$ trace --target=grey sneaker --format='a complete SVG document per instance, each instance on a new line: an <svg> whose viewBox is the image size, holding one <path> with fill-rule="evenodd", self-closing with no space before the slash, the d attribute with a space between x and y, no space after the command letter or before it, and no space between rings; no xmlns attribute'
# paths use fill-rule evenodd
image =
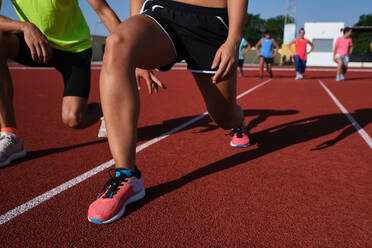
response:
<svg viewBox="0 0 372 248"><path fill-rule="evenodd" d="M107 138L107 134L105 124L104 117L102 117L101 120L101 125L98 133L98 137L103 138Z"/></svg>
<svg viewBox="0 0 372 248"><path fill-rule="evenodd" d="M22 141L14 136L6 135L1 135L0 138L0 167L4 167L10 164L13 160L21 158L26 156L27 153L23 146Z"/></svg>

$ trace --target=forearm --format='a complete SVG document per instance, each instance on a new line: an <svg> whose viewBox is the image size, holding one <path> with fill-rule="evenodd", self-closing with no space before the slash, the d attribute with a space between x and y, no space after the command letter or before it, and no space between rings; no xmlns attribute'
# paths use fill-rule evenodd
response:
<svg viewBox="0 0 372 248"><path fill-rule="evenodd" d="M142 7L145 1L146 0L130 0L130 16L133 16L139 14Z"/></svg>
<svg viewBox="0 0 372 248"><path fill-rule="evenodd" d="M25 28L28 23L20 21L16 21L1 15L0 16L0 30L4 32L15 33L19 33L23 32Z"/></svg>
<svg viewBox="0 0 372 248"><path fill-rule="evenodd" d="M353 51L353 47L351 47L349 51L349 55L351 55Z"/></svg>
<svg viewBox="0 0 372 248"><path fill-rule="evenodd" d="M227 41L232 42L236 44L236 46L239 46L242 37L242 33L244 25L244 17L245 19L248 4L248 0L228 0L227 4L228 8L229 24L229 31Z"/></svg>
<svg viewBox="0 0 372 248"><path fill-rule="evenodd" d="M110 33L114 31L116 27L120 25L120 20L116 14L106 2L107 1L90 1L91 4L93 8L96 12L97 14L100 18L102 22L108 30Z"/></svg>

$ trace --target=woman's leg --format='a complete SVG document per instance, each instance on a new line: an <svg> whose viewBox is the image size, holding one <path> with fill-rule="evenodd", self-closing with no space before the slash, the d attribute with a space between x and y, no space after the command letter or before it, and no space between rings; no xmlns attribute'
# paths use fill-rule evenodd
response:
<svg viewBox="0 0 372 248"><path fill-rule="evenodd" d="M125 168L130 170L134 170L135 162L135 153L137 137L137 123L139 112L139 98L135 72L135 68L153 69L170 63L175 60L176 54L172 43L164 31L150 18L144 15L139 15L130 18L121 24L107 39L102 69L100 77L100 90L103 113L105 118L109 144L112 155L118 168Z"/></svg>
<svg viewBox="0 0 372 248"><path fill-rule="evenodd" d="M225 129L240 128L242 125L244 117L243 112L239 105L236 104L236 74L234 73L227 79L218 83L214 84L211 79L211 74L192 73L194 77L202 95L208 111L210 116L221 128Z"/></svg>
<svg viewBox="0 0 372 248"><path fill-rule="evenodd" d="M339 77L342 73L342 67L343 65L342 60L341 58L337 58L336 60L337 64L337 77Z"/></svg>
<svg viewBox="0 0 372 248"><path fill-rule="evenodd" d="M264 59L261 55L260 57L259 65L260 69L259 67L260 72L259 77L262 78L263 76L263 71L264 63Z"/></svg>

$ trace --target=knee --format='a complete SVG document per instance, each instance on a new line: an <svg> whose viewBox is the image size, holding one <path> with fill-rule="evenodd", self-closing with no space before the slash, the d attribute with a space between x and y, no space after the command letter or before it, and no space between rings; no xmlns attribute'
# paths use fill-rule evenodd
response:
<svg viewBox="0 0 372 248"><path fill-rule="evenodd" d="M83 122L83 114L75 111L68 110L64 110L62 114L62 119L64 124L73 129L81 129L84 127Z"/></svg>
<svg viewBox="0 0 372 248"><path fill-rule="evenodd" d="M121 58L129 56L132 50L132 48L130 45L130 39L121 34L115 33L111 33L113 34L109 35L107 39L106 38L105 51L106 59L118 58L119 57Z"/></svg>

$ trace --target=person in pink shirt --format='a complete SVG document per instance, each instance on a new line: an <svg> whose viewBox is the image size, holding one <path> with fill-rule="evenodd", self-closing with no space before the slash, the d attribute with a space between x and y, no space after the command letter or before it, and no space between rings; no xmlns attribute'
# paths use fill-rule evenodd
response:
<svg viewBox="0 0 372 248"><path fill-rule="evenodd" d="M294 57L296 72L296 76L295 80L298 80L303 79L303 75L306 69L307 55L311 53L314 47L313 43L304 37L305 36L305 32L304 28L301 28L299 32L299 38L293 40L287 45L290 49ZM294 43L295 45L295 51L292 50L291 47ZM309 46L311 47L309 52L307 52L307 45L311 45Z"/></svg>
<svg viewBox="0 0 372 248"><path fill-rule="evenodd" d="M352 40L350 37L352 33L352 29L349 27L345 27L343 30L343 36L338 38L336 41L333 54L334 56L334 60L337 64L337 72L336 81L340 81L345 79L344 75L347 71L347 67L349 60L349 55L352 53L353 49Z"/></svg>

